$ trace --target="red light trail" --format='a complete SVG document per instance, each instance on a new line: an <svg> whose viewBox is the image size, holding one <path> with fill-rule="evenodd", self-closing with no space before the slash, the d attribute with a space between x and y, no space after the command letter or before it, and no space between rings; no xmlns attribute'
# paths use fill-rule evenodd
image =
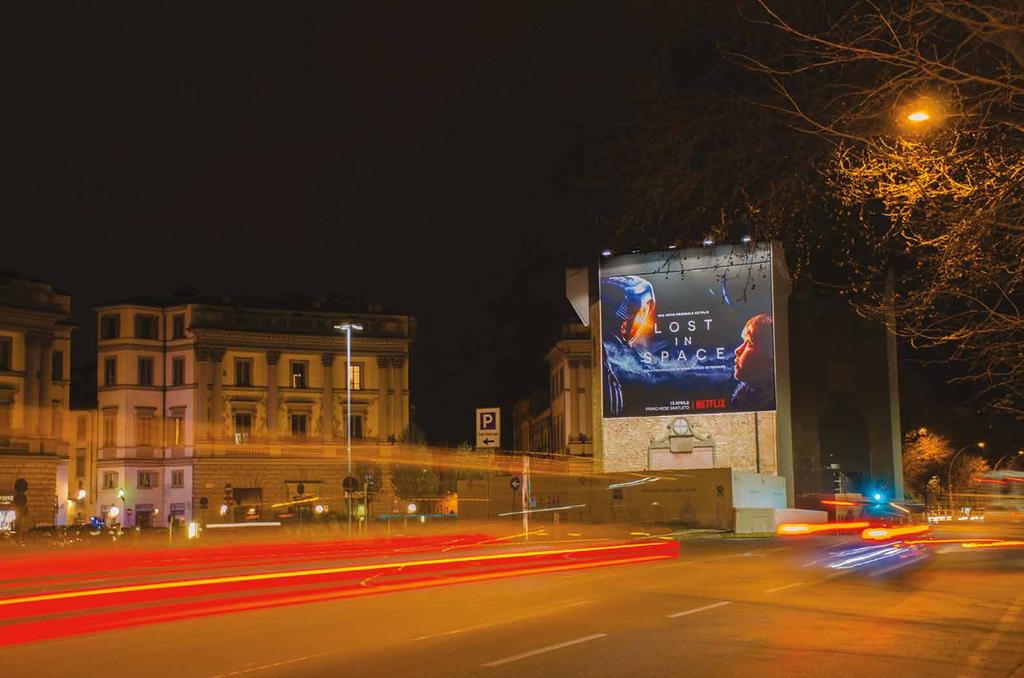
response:
<svg viewBox="0 0 1024 678"><path fill-rule="evenodd" d="M649 542L480 554L343 565L164 580L112 586L63 590L0 598L0 621L5 622L6 632L0 639L0 646L153 623L280 606L323 601L520 576L647 562L678 557L677 542ZM191 564L179 571L191 572L197 568L196 559L204 554L198 550L181 559ZM259 563L265 563L266 548L255 547ZM481 545L479 537L464 540L466 544ZM231 548L236 559L244 553L244 549ZM375 555L397 555L393 548ZM370 549L359 549L365 555L370 555ZM322 545L300 545L315 554L309 547ZM165 562L160 557L150 562Z"/></svg>

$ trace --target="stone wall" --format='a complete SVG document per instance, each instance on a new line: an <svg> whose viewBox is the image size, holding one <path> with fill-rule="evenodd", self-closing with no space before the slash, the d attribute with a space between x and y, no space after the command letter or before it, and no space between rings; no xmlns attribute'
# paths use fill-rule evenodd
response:
<svg viewBox="0 0 1024 678"><path fill-rule="evenodd" d="M13 495L15 479L23 478L28 482L26 523L28 527L55 523L55 503L57 499L57 470L58 458L50 455L32 454L12 454L2 453L0 457L0 495Z"/></svg>
<svg viewBox="0 0 1024 678"><path fill-rule="evenodd" d="M273 458L239 459L216 457L195 459L193 463L193 508L195 516L202 517L199 498L208 497L207 520L213 520L224 498L224 488L227 483L236 488L262 488L263 518L273 517L272 505L295 499L296 481L303 481L305 495L318 495L330 510L340 509L346 500L341 484L348 473L346 459L293 459ZM388 480L386 465L382 465L383 488L379 488L372 496L371 513L392 511L393 497Z"/></svg>
<svg viewBox="0 0 1024 678"><path fill-rule="evenodd" d="M605 419L603 425L603 472L666 468L666 459L677 464L672 468L728 468L772 474L778 473L775 437L776 421L775 412L748 412L707 415L670 415L654 417L630 417ZM695 436L683 447L692 447L694 451L679 453L650 455L651 447L671 434L673 422L684 419Z"/></svg>

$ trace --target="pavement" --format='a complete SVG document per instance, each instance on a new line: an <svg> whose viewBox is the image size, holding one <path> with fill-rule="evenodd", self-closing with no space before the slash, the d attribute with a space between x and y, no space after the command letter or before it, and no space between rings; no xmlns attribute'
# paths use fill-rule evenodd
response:
<svg viewBox="0 0 1024 678"><path fill-rule="evenodd" d="M44 622L74 630L67 636L0 647L0 665L5 676L198 676L206 678L292 676L629 676L1024 676L1024 550L1011 548L970 551L954 546L938 548L927 561L878 577L875 572L829 570L815 563L826 549L842 542L825 538L683 540L678 557L664 554L631 564L592 563L581 570L578 556L543 556L532 574L516 568L478 581L479 563L431 574L430 585L369 590L380 583L374 572L355 584L367 595L201 616L90 633L88 619L53 610ZM222 562L214 568L189 569L188 577L277 571L266 559L250 564ZM28 576L2 597L73 589L70 584L32 582ZM103 586L121 586L172 579L163 571L123 573ZM367 560L448 558L452 551L425 546L423 551ZM287 562L287 568L321 567L342 557L321 554L314 560L305 555ZM459 551L464 556L516 552L517 546L490 544ZM0 636L17 633L17 619L0 619ZM103 610L105 614L130 614L137 601ZM531 552L557 551L561 545L533 543ZM404 571L397 583L413 581L415 567ZM936 535L961 535L954 529Z"/></svg>

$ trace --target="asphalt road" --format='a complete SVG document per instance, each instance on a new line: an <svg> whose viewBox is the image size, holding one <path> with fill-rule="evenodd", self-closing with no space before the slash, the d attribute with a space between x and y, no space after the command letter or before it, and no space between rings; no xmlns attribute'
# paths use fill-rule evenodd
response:
<svg viewBox="0 0 1024 678"><path fill-rule="evenodd" d="M10 646L0 649L3 676L269 677L274 676L629 676L995 676L1024 675L1024 549L972 552L951 548L917 567L874 578L857 572L842 574L812 565L826 539L683 540L679 558L582 570L559 571L188 619ZM54 624L76 624L75 618L56 618Z"/></svg>

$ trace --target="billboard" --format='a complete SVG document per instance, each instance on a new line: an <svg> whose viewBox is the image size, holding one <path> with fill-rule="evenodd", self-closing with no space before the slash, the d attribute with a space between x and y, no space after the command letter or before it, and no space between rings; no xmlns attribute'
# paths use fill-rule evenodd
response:
<svg viewBox="0 0 1024 678"><path fill-rule="evenodd" d="M775 337L771 246L748 244L628 255L605 259L599 274L602 357L603 418L607 419L675 415L757 412L776 410Z"/></svg>

